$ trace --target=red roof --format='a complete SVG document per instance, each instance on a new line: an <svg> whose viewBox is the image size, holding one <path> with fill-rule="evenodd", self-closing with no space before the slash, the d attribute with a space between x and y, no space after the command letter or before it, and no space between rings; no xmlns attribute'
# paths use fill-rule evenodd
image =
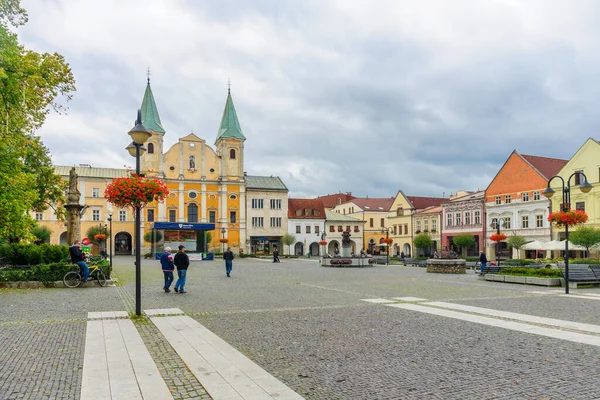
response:
<svg viewBox="0 0 600 400"><path fill-rule="evenodd" d="M335 194L331 194L315 198L322 201L324 207L328 208L332 208L339 204L355 199L355 197L351 195L351 193L339 193Z"/></svg>
<svg viewBox="0 0 600 400"><path fill-rule="evenodd" d="M421 210L433 206L438 206L445 202L449 199L445 198L423 197L407 196L408 199L416 210Z"/></svg>
<svg viewBox="0 0 600 400"><path fill-rule="evenodd" d="M320 199L296 199L288 198L288 218L299 219L325 219L326 217L325 211L323 203ZM298 215L298 211L301 211L300 215ZM308 213L307 210L311 210Z"/></svg>
<svg viewBox="0 0 600 400"><path fill-rule="evenodd" d="M354 203L359 207L364 210L373 211L389 211L394 201L394 197L390 198L355 198L351 200Z"/></svg>
<svg viewBox="0 0 600 400"><path fill-rule="evenodd" d="M527 155L520 155L535 168L547 179L548 179L557 174L566 164L568 160Z"/></svg>

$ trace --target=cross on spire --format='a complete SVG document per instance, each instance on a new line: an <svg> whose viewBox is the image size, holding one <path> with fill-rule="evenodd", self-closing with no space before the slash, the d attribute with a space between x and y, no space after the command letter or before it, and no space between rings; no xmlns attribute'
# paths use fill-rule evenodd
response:
<svg viewBox="0 0 600 400"><path fill-rule="evenodd" d="M231 82L230 78L228 78L228 94L230 94Z"/></svg>
<svg viewBox="0 0 600 400"><path fill-rule="evenodd" d="M147 83L150 84L150 76L151 74L149 66L147 69Z"/></svg>

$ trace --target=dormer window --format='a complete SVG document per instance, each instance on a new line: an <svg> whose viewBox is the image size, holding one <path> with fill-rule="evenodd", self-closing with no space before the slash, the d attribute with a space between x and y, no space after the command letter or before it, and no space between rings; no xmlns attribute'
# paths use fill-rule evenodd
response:
<svg viewBox="0 0 600 400"><path fill-rule="evenodd" d="M147 147L147 150L148 154L154 154L154 145L153 143L149 143Z"/></svg>
<svg viewBox="0 0 600 400"><path fill-rule="evenodd" d="M236 153L235 149L231 149L230 152L230 159L236 159Z"/></svg>
<svg viewBox="0 0 600 400"><path fill-rule="evenodd" d="M300 217L301 215L302 217L302 210L296 210L296 216Z"/></svg>
<svg viewBox="0 0 600 400"><path fill-rule="evenodd" d="M311 216L312 214L312 210L310 209L305 209L305 215L307 216Z"/></svg>

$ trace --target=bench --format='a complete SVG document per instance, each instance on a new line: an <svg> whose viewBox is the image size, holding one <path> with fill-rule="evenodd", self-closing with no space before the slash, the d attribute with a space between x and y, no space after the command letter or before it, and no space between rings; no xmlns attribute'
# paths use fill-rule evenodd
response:
<svg viewBox="0 0 600 400"><path fill-rule="evenodd" d="M581 264L575 264L569 266L569 281L568 283L570 288L576 288L580 284L600 284L600 276L598 276L594 270L589 268L589 265ZM562 268L561 267L561 271L566 282L566 269Z"/></svg>

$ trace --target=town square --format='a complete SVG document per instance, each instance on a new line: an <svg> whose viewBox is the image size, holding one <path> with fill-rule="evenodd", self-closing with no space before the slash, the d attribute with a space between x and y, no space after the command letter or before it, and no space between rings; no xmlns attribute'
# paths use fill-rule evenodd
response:
<svg viewBox="0 0 600 400"><path fill-rule="evenodd" d="M600 176L595 55L598 48L594 4L575 1L567 12L560 2L479 1L425 2L366 1L282 2L140 1L123 2L0 0L0 383L1 399L600 399L599 367L600 345Z"/></svg>

